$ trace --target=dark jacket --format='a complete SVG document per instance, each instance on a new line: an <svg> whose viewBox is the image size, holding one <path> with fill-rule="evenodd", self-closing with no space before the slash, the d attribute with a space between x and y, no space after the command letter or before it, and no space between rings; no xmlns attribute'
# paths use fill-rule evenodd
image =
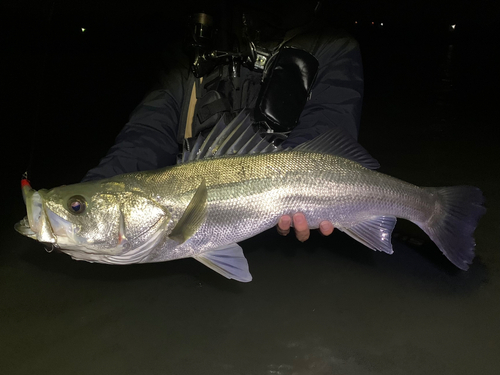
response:
<svg viewBox="0 0 500 375"><path fill-rule="evenodd" d="M332 31L320 28L316 28L300 35L291 40L288 45L310 51L319 63L317 75L312 88L311 96L305 105L297 124L283 145L285 147L293 147L317 136L336 126L341 126L356 139L358 135L363 95L363 75L361 57L358 44L352 37L344 32ZM156 169L175 164L179 150L179 140L183 137L179 132L183 102L191 91L194 78L187 64L180 64L164 76L161 84L162 88L152 91L138 106L131 115L129 120L117 137L115 143L96 168L90 169L83 181L105 178L124 173ZM246 92L240 105L252 109L257 99L262 74L241 67L241 86Z"/></svg>

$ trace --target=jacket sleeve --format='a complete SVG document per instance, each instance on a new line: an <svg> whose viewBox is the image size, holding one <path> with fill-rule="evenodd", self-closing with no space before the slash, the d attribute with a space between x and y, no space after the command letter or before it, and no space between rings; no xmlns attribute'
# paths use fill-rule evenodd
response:
<svg viewBox="0 0 500 375"><path fill-rule="evenodd" d="M89 181L111 177L118 174L155 169L175 164L179 150L176 139L180 115L185 75L174 70L164 79L163 88L151 92L136 108L132 113L128 122L117 136L115 143L96 167L88 171L83 181Z"/></svg>
<svg viewBox="0 0 500 375"><path fill-rule="evenodd" d="M334 127L339 126L343 128L352 136L357 139L360 121L363 95L363 71L360 51L357 40L346 34L339 37L329 36L322 38L320 45L315 55L319 63L316 79L311 92L311 97L306 104L302 112L297 125L282 146L286 147L294 147L323 133Z"/></svg>

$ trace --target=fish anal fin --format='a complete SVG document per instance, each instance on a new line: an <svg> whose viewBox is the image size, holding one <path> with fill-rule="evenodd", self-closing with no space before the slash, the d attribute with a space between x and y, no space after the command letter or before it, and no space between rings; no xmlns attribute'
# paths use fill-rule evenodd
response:
<svg viewBox="0 0 500 375"><path fill-rule="evenodd" d="M207 208L207 191L205 178L202 180L194 195L183 214L172 231L169 235L170 238L176 241L180 244L184 242L196 233L206 218Z"/></svg>
<svg viewBox="0 0 500 375"><path fill-rule="evenodd" d="M194 258L208 267L229 279L234 279L241 282L251 282L252 277L249 271L248 263L244 255L241 247L236 242L228 245L210 250L194 256Z"/></svg>
<svg viewBox="0 0 500 375"><path fill-rule="evenodd" d="M378 216L366 221L364 221L348 228L338 228L359 242L372 249L372 250L381 251L390 254L394 253L393 252L391 241L391 235L396 223L396 218L392 216Z"/></svg>

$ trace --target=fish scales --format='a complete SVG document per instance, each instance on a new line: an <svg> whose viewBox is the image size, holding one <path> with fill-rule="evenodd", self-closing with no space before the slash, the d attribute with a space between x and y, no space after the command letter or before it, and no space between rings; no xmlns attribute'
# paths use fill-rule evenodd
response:
<svg viewBox="0 0 500 375"><path fill-rule="evenodd" d="M464 186L437 188L422 188L370 169L379 165L354 141L335 130L292 150L248 155L209 157L158 170L125 174L103 180L59 187L51 190L34 191L27 180L23 180L22 187L28 215L15 226L21 234L42 242L49 243L78 260L114 264L157 262L192 257L226 277L246 282L251 280L246 259L237 243L275 226L282 215L303 212L311 228L317 228L323 220L331 221L335 227L374 250L392 253L391 234L397 218L407 219L421 227L448 259L461 269L467 269L473 258L475 243L473 234L479 219L485 212L481 190L474 187ZM202 150L211 149L205 145Z"/></svg>
<svg viewBox="0 0 500 375"><path fill-rule="evenodd" d="M144 178L137 178L133 175L124 175L124 182L157 199L159 205L171 210L173 222L177 221L182 215L200 182L205 179L207 188L207 219L196 234L176 253L174 257L187 257L228 242L239 242L274 226L281 215L303 212L312 228L317 228L322 220L329 220L337 227L348 227L374 216L389 214L414 221L424 221L432 214L434 199L431 194L414 185L367 169L352 161L334 156L307 152L287 152L200 160L170 168L161 173L155 172L144 172ZM144 260L149 261L168 260L173 255L160 249ZM167 248L171 242L166 241Z"/></svg>

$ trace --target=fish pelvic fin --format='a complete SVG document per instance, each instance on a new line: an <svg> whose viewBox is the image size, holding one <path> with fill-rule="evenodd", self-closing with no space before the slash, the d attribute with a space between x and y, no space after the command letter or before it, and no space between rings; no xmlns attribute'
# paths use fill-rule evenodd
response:
<svg viewBox="0 0 500 375"><path fill-rule="evenodd" d="M429 236L442 252L454 265L463 270L467 270L474 257L475 243L473 235L479 220L487 209L483 206L484 198L481 190L475 187L467 186L457 186L455 187L431 188L424 188L432 194L436 195L437 199L435 211L433 215L424 223L415 223Z"/></svg>
<svg viewBox="0 0 500 375"><path fill-rule="evenodd" d="M206 252L194 256L194 258L208 267L229 279L234 279L241 282L250 282L252 279L249 269L248 263L244 255L241 247L236 242L228 245L210 250Z"/></svg>
<svg viewBox="0 0 500 375"><path fill-rule="evenodd" d="M390 254L394 253L393 252L391 241L391 236L397 220L392 216L378 216L366 221L364 221L349 228L338 228L359 242L373 250L380 251Z"/></svg>
<svg viewBox="0 0 500 375"><path fill-rule="evenodd" d="M205 178L203 178L193 197L187 207L183 214L169 235L170 238L176 241L180 244L184 242L196 233L205 220L207 212L207 191Z"/></svg>

